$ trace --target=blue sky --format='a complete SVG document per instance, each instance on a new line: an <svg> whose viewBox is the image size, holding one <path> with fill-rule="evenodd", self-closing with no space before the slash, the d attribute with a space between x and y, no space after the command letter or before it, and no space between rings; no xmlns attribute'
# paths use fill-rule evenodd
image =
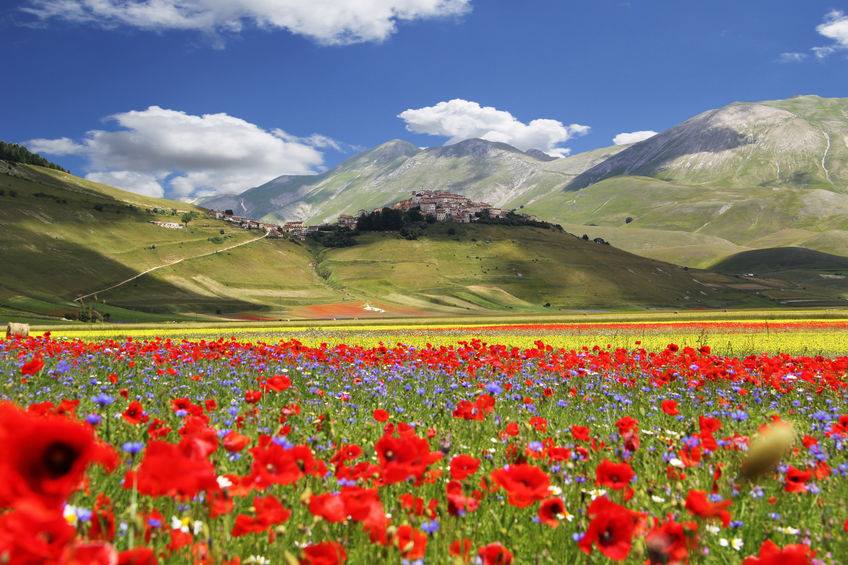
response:
<svg viewBox="0 0 848 565"><path fill-rule="evenodd" d="M713 0L706 2L671 0L279 0L235 0L225 14L209 0L189 0L193 13L179 13L177 0L128 0L134 11L114 9L119 0L103 0L96 9L86 0L61 0L11 0L0 14L0 48L4 54L0 98L0 139L28 143L77 173L146 193L185 197L238 190L278 174L315 172L334 165L357 150L399 137L425 147L476 134L558 154L608 146L619 133L663 130L699 112L734 101L783 98L799 94L846 97L848 63L848 4L814 0Z"/></svg>

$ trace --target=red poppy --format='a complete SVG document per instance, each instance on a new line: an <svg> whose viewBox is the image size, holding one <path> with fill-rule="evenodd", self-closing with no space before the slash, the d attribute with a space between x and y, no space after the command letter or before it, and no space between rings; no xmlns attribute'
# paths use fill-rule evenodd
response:
<svg viewBox="0 0 848 565"><path fill-rule="evenodd" d="M508 549L498 542L494 542L482 547L478 551L478 556L481 560L483 565L510 565L513 560L513 555Z"/></svg>
<svg viewBox="0 0 848 565"><path fill-rule="evenodd" d="M672 416L679 415L678 405L676 401L672 399L667 399L662 401L661 406L662 411L666 414Z"/></svg>
<svg viewBox="0 0 848 565"><path fill-rule="evenodd" d="M88 532L88 539L98 541L107 541L111 542L114 538L115 532L115 526L114 515L110 499L102 493L98 493L91 517L91 525Z"/></svg>
<svg viewBox="0 0 848 565"><path fill-rule="evenodd" d="M470 559L470 553L473 546L472 540L468 538L462 538L464 539L452 541L449 547L449 553L452 557L456 557L460 558L462 562L467 563Z"/></svg>
<svg viewBox="0 0 848 565"><path fill-rule="evenodd" d="M129 423L135 425L145 423L150 419L144 411L142 404L137 400L131 402L122 414L123 419Z"/></svg>
<svg viewBox="0 0 848 565"><path fill-rule="evenodd" d="M308 565L340 565L346 562L347 556L345 549L341 544L333 541L327 541L307 546L303 551L303 557L300 561L301 564Z"/></svg>
<svg viewBox="0 0 848 565"><path fill-rule="evenodd" d="M228 433L223 439L223 447L229 452L233 453L242 451L250 442L250 438L234 430Z"/></svg>
<svg viewBox="0 0 848 565"><path fill-rule="evenodd" d="M46 509L41 505L31 500L20 500L16 505L16 510L0 515L0 554L5 562L27 564L54 563L58 562L63 550L74 539L75 531L65 520L59 512Z"/></svg>
<svg viewBox="0 0 848 565"><path fill-rule="evenodd" d="M588 427L575 425L571 427L571 433L573 438L578 441L590 441L590 431Z"/></svg>
<svg viewBox="0 0 848 565"><path fill-rule="evenodd" d="M428 441L419 437L410 432L406 432L396 436L385 434L375 443L375 448L381 467L380 473L383 480L387 485L407 480L411 478L420 480L429 466L442 458L441 452L431 452Z"/></svg>
<svg viewBox="0 0 848 565"><path fill-rule="evenodd" d="M604 555L610 559L617 561L625 560L630 553L633 538L642 519L641 515L615 503L602 496L595 499L588 508L588 514L591 519L588 529L578 544L580 549L590 555L593 545Z"/></svg>
<svg viewBox="0 0 848 565"><path fill-rule="evenodd" d="M383 423L388 420L390 416L388 412L384 409L377 408L372 412L372 416L375 421Z"/></svg>
<svg viewBox="0 0 848 565"><path fill-rule="evenodd" d="M469 455L462 454L453 457L450 463L450 474L452 479L461 481L477 472L481 462L476 458Z"/></svg>
<svg viewBox="0 0 848 565"><path fill-rule="evenodd" d="M689 562L689 552L697 546L697 524L693 522L678 523L669 517L665 522L656 525L646 536L646 542L649 565L683 565Z"/></svg>
<svg viewBox="0 0 848 565"><path fill-rule="evenodd" d="M254 516L239 514L236 518L232 533L233 537L239 537L251 533L259 533L265 531L272 526L287 521L291 515L291 511L284 507L282 503L274 496L268 496L266 497L255 497L253 501Z"/></svg>
<svg viewBox="0 0 848 565"><path fill-rule="evenodd" d="M538 516L541 522L542 523L555 528L559 525L560 520L566 511L564 503L561 498L555 497L544 500L540 505L538 511Z"/></svg>
<svg viewBox="0 0 848 565"><path fill-rule="evenodd" d="M151 496L177 496L192 498L202 491L210 489L217 489L217 478L214 467L207 459L190 456L178 445L156 440L148 442L141 464L136 472L128 472L124 482L124 488L131 488L135 485L140 493Z"/></svg>
<svg viewBox="0 0 848 565"><path fill-rule="evenodd" d="M346 520L348 514L343 499L338 495L330 493L324 494L312 495L309 500L308 506L311 513L316 516L320 517L329 522L341 522Z"/></svg>
<svg viewBox="0 0 848 565"><path fill-rule="evenodd" d="M405 524L398 527L395 535L394 542L400 551L404 559L409 560L413 560L422 559L426 553L427 537L423 532L410 526Z"/></svg>
<svg viewBox="0 0 848 565"><path fill-rule="evenodd" d="M284 375L275 375L266 380L263 387L266 391L268 390L276 392L281 392L291 388L292 383L289 377Z"/></svg>
<svg viewBox="0 0 848 565"><path fill-rule="evenodd" d="M156 565L158 561L154 552L151 548L144 547L140 547L121 552L118 557L118 565Z"/></svg>
<svg viewBox="0 0 848 565"><path fill-rule="evenodd" d="M261 441L260 445L249 450L254 459L252 469L251 480L256 486L264 488L273 484L288 485L297 481L306 474L322 476L326 470L325 465L319 460L315 459L310 448L306 446L296 446L286 449L274 442L270 442L263 446Z"/></svg>
<svg viewBox="0 0 848 565"><path fill-rule="evenodd" d="M109 543L92 543L76 542L66 547L62 554L61 561L62 565L113 565L118 562L118 553Z"/></svg>
<svg viewBox="0 0 848 565"><path fill-rule="evenodd" d="M742 565L808 565L812 563L815 552L811 551L809 546L802 544L791 544L781 548L770 540L765 540L761 546L758 556L752 556L748 557L744 560Z"/></svg>
<svg viewBox="0 0 848 565"><path fill-rule="evenodd" d="M40 355L36 355L29 361L21 366L20 370L21 374L29 376L35 375L39 373L44 367L44 361Z"/></svg>
<svg viewBox="0 0 848 565"><path fill-rule="evenodd" d="M797 493L804 493L808 491L807 483L812 479L812 473L808 471L802 471L792 466L786 471L784 489L786 492Z"/></svg>
<svg viewBox="0 0 848 565"><path fill-rule="evenodd" d="M704 519L715 518L719 518L724 527L728 527L731 519L730 513L727 509L731 504L730 500L714 503L709 501L705 492L696 490L690 490L685 503L685 508L694 515Z"/></svg>
<svg viewBox="0 0 848 565"><path fill-rule="evenodd" d="M635 477L635 473L629 464L625 463L615 463L605 458L596 468L596 484L602 486L616 490L620 490L629 489L631 480Z"/></svg>
<svg viewBox="0 0 848 565"><path fill-rule="evenodd" d="M112 448L97 442L92 428L65 416L51 415L37 416L22 411L10 403L0 403L0 443L3 447L4 456L0 458L0 506L11 506L13 501L25 497L34 497L46 504L57 506L62 504L74 490L78 488L89 465L98 463L111 470L117 463L117 456Z"/></svg>
<svg viewBox="0 0 848 565"><path fill-rule="evenodd" d="M525 507L548 496L548 489L550 482L548 475L541 469L529 464L515 464L496 470L491 473L492 480L506 490L510 504L517 507Z"/></svg>

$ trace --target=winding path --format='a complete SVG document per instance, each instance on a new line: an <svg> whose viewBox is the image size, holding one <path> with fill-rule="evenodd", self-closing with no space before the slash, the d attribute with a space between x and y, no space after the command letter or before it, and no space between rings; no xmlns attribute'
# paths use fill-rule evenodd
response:
<svg viewBox="0 0 848 565"><path fill-rule="evenodd" d="M220 249L194 256L183 258L145 270L127 279L106 288L76 297L73 301L77 302L98 294L106 292L115 289L154 271L165 268L170 267L188 260L196 259L228 251L242 246L247 245L268 237L271 231L267 231L262 236Z"/></svg>

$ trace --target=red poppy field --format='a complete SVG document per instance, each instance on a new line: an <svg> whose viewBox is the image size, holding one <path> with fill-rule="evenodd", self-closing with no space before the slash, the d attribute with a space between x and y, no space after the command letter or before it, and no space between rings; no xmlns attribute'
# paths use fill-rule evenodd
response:
<svg viewBox="0 0 848 565"><path fill-rule="evenodd" d="M848 407L845 403L848 358L769 354L729 357L714 354L707 348L669 346L661 350L588 348L566 350L539 343L525 349L472 341L442 346L306 346L296 341L279 342L134 340L106 341L55 340L48 336L0 341L0 368L3 374L0 430L4 451L0 463L0 560L9 563L113 564L188 563L607 563L843 563L848 557Z"/></svg>

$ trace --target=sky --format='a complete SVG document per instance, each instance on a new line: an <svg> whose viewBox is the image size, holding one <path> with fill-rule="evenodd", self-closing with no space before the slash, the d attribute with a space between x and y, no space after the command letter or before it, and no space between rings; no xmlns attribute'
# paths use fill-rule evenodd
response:
<svg viewBox="0 0 848 565"><path fill-rule="evenodd" d="M208 195L239 192L283 174L319 174L362 150L399 137L424 148L479 137L562 156L608 145L638 141L701 112L733 102L785 98L802 94L848 97L848 2L807 0L243 0L4 0L0 9L0 52L4 53L0 87L0 139L25 144L79 175L148 195L190 199Z"/></svg>

